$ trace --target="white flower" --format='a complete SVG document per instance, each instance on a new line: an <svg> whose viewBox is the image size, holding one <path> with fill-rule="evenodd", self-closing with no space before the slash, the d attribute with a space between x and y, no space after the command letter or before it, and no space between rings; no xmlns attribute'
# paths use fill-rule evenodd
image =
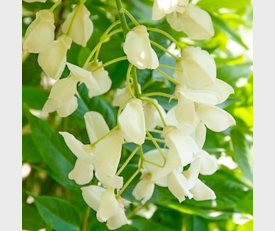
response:
<svg viewBox="0 0 275 231"><path fill-rule="evenodd" d="M57 81L53 86L51 90L50 94L42 110L50 113L56 111L59 115L61 117L65 117L71 114L76 110L78 106L77 99L74 95L78 92L76 87L77 83L74 78L70 77L69 77Z"/></svg>
<svg viewBox="0 0 275 231"><path fill-rule="evenodd" d="M57 40L52 42L39 54L38 58L38 62L41 67L46 74L48 76L54 79L59 79L61 76L64 70L66 63L67 57L67 50L70 49L72 41L71 37L70 37L66 35L61 35Z"/></svg>
<svg viewBox="0 0 275 231"><path fill-rule="evenodd" d="M209 129L216 132L220 132L225 130L229 127L235 125L236 125L235 119L228 113L220 108L210 105L199 105L197 111L200 118Z"/></svg>
<svg viewBox="0 0 275 231"><path fill-rule="evenodd" d="M110 189L108 188L118 189L122 188L123 184L123 177L117 176L116 175L112 176L113 177L108 176L99 169L97 169L96 174L97 179L98 179L105 188Z"/></svg>
<svg viewBox="0 0 275 231"><path fill-rule="evenodd" d="M185 33L192 39L199 40L208 39L214 36L214 30L212 21L210 16L207 12L192 4L188 4L188 5L189 6L185 7L184 12L181 12L175 11L168 15L167 16L167 20L171 27L177 31L181 31Z"/></svg>
<svg viewBox="0 0 275 231"><path fill-rule="evenodd" d="M164 136L166 145L169 147L169 151L166 165L170 167L175 168L185 166L193 161L194 157L194 156L199 150L199 149L194 140L185 132L177 129L176 127L169 126L164 128L163 135Z"/></svg>
<svg viewBox="0 0 275 231"><path fill-rule="evenodd" d="M119 125L122 133L126 141L135 143L139 145L141 145L144 143L145 139L146 132L145 123L144 111L143 110L142 101L138 99L131 99L127 104L123 111L118 118Z"/></svg>
<svg viewBox="0 0 275 231"><path fill-rule="evenodd" d="M101 187L97 186L89 186L85 187L82 187L82 193L84 200L93 210L97 211L97 218L100 222L104 222L107 221L107 227L112 230L117 229L124 225L128 223L128 220L125 214L124 207L126 203L124 199L123 198L119 198L117 199L112 189L107 189L107 190Z"/></svg>
<svg viewBox="0 0 275 231"><path fill-rule="evenodd" d="M118 130L113 132L94 146L95 160L95 164L97 169L99 169L105 174L110 177L114 176L117 170L118 166L121 156L122 146L124 139L121 133L122 132Z"/></svg>
<svg viewBox="0 0 275 231"><path fill-rule="evenodd" d="M94 26L93 28L93 23L90 18L90 13L88 9L84 6L83 5L76 15L73 22L71 31L70 35L73 41L78 44L84 47L85 47L93 32ZM76 5L73 10L67 17L64 23L61 28L62 28L62 32L65 34L67 33L72 20L74 16L76 10L78 9L79 5Z"/></svg>
<svg viewBox="0 0 275 231"><path fill-rule="evenodd" d="M150 42L149 35L145 26L141 25L134 27L128 34L127 34L125 42L123 46L123 49L126 54L129 61L131 63L135 66L140 69L156 69L159 65L159 61L157 56L155 52L152 48Z"/></svg>
<svg viewBox="0 0 275 231"><path fill-rule="evenodd" d="M125 87L121 89L117 89L114 95L113 106L117 106L119 107L128 100L132 98L130 91L129 93L129 88L127 87ZM141 86L138 84L139 91L141 91ZM132 91L134 91L133 86L132 84L131 87Z"/></svg>
<svg viewBox="0 0 275 231"><path fill-rule="evenodd" d="M175 72L175 80L179 82L185 86L192 89L199 89L215 84L216 76L216 65L214 60L207 51L203 50L199 47L187 47L182 50L181 61L179 67L183 69L183 72Z"/></svg>
<svg viewBox="0 0 275 231"><path fill-rule="evenodd" d="M216 199L216 196L213 190L203 183L201 180L197 179L195 184L194 187L189 191L192 193L193 197L193 199L197 201L212 200Z"/></svg>
<svg viewBox="0 0 275 231"><path fill-rule="evenodd" d="M96 80L99 87L99 89L98 90L94 89L89 89L89 97L91 98L95 96L101 95L105 93L110 90L112 83L112 82L107 71L103 68L98 69L100 70L94 71L92 71L96 68L102 65L102 62L97 61L89 63L87 70L91 71L93 76Z"/></svg>
<svg viewBox="0 0 275 231"><path fill-rule="evenodd" d="M147 130L151 130L155 128L157 126L163 127L163 123L162 121L159 113L155 106L148 102L143 102L143 106L145 119L146 128ZM159 104L157 100L153 99L151 101L155 103L161 113L162 117L164 118L166 117L166 113L162 106Z"/></svg>
<svg viewBox="0 0 275 231"><path fill-rule="evenodd" d="M23 45L23 49L31 53L39 53L48 45L54 41L54 33L55 29L54 22L54 14L49 10L41 10L36 13L36 19L31 23L26 32Z"/></svg>

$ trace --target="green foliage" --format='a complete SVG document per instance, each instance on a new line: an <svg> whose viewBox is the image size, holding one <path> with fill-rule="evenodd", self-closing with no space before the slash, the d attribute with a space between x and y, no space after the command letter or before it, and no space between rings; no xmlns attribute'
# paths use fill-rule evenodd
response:
<svg viewBox="0 0 275 231"><path fill-rule="evenodd" d="M221 133L207 132L207 142L203 148L218 158L225 156L233 160L237 167L228 166L228 163L222 164L219 171L213 175L200 177L217 195L217 200L200 202L188 199L180 204L167 189L157 187L150 202L158 208L149 221L143 217L145 212L150 210L148 204L141 206L139 202L134 202L127 210L127 215L131 215L132 224L122 227L118 231L142 231L146 230L163 231L209 231L213 230L228 231L249 231L253 229L251 218L253 214L253 190L252 186L253 174L252 162L253 90L252 60L248 53L251 46L247 42L244 31L251 32L252 26L252 6L250 0L201 0L196 4L210 13L215 27L215 35L210 41L190 41L185 34L177 32L170 28L165 20L151 21L151 8L154 1L142 0L123 1L126 8L142 23L160 28L172 35L184 45L199 46L208 51L214 56L217 64L217 76L234 87L235 93L221 107L233 115L237 122L235 127ZM84 85L78 86L79 96L78 100L79 106L76 112L67 118L61 118L55 113L46 116L42 113L35 113L32 109L41 110L49 93L49 88L46 83L41 85L41 77L42 71L37 62L37 55L32 54L24 57L22 69L23 78L22 99L24 106L23 114L22 161L31 165L32 172L23 182L23 204L22 211L23 215L22 228L28 230L38 230L44 227L48 230L67 231L77 231L83 228L86 206L83 200L78 186L72 181L68 179L68 173L72 170L75 160L74 156L67 147L58 131L71 131L78 139L84 143L88 141L83 116L87 111L96 111L102 114L110 128L115 127L117 109L111 105L115 89L123 87L127 68L127 62L120 62L106 68L112 80L112 90L104 95L90 99L87 95L87 90ZM118 18L114 0L107 1L87 0L86 6L91 11L95 29L86 49L74 44L68 53L68 61L78 65L82 65L106 28ZM160 76L154 70L138 71L138 79L144 93L154 91L173 94L174 86ZM107 43L103 45L99 57L103 62L125 55L121 48L123 40L122 35L116 35ZM34 13L41 9L51 7L52 2L47 0L46 4L36 3L28 4L23 1L23 7L33 14L22 17L23 37L28 24L28 19L34 20ZM56 19L59 26L56 31L57 37L61 33L60 26L70 11L73 4L79 1L63 1L62 5L57 8ZM91 231L102 231L107 230L106 225L98 222L93 211L88 220L88 226ZM167 48L171 43L166 37L150 32L150 38ZM169 110L177 102L163 97L155 97L165 110ZM160 50L156 49L160 62L174 64L172 59ZM135 147L130 145L124 145L122 159L125 160L129 154ZM122 173L127 180L136 169L131 164ZM128 199L134 200L131 193L136 179L125 191L123 195ZM33 196L35 205L26 203L27 192ZM145 141L144 152L151 150L153 146L150 141ZM236 220L236 216L248 221L241 226ZM229 41L237 46L237 51L228 45ZM162 69L172 76L172 70ZM68 75L68 70L64 70L63 76ZM132 162L137 163L138 156Z"/></svg>

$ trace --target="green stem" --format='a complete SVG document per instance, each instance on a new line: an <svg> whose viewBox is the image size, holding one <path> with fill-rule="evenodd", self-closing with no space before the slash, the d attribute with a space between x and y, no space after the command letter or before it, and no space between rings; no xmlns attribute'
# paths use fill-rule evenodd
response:
<svg viewBox="0 0 275 231"><path fill-rule="evenodd" d="M176 39L166 32L160 29L148 27L147 30L150 31L156 32L162 34L168 38L173 42L180 48L181 48L185 47L181 45Z"/></svg>
<svg viewBox="0 0 275 231"><path fill-rule="evenodd" d="M140 155L141 159L140 166L139 168L142 169L143 167L143 163L145 159L144 160L144 155L143 151L142 146L139 146Z"/></svg>
<svg viewBox="0 0 275 231"><path fill-rule="evenodd" d="M162 96L168 98L173 98L173 95L168 94L160 92L152 92L150 93L146 93L141 95L141 97L157 96Z"/></svg>
<svg viewBox="0 0 275 231"><path fill-rule="evenodd" d="M159 67L163 67L164 68L173 70L181 72L183 72L183 70L179 68L173 67L168 65L162 64L160 64Z"/></svg>
<svg viewBox="0 0 275 231"><path fill-rule="evenodd" d="M141 169L142 168L138 168L136 171L125 184L120 190L121 191L119 191L117 196L120 196L129 185L133 180L139 173Z"/></svg>
<svg viewBox="0 0 275 231"><path fill-rule="evenodd" d="M98 143L108 136L113 132L117 130L118 130L119 127L117 126L115 127L103 136L99 139L93 143L92 142L91 147L93 147Z"/></svg>
<svg viewBox="0 0 275 231"><path fill-rule="evenodd" d="M180 85L178 82L164 72L162 71L158 68L156 69L155 70L161 74L167 79L176 85Z"/></svg>
<svg viewBox="0 0 275 231"><path fill-rule="evenodd" d="M160 130L158 130L152 129L154 130L151 130L148 132L161 134L164 132Z"/></svg>
<svg viewBox="0 0 275 231"><path fill-rule="evenodd" d="M128 90L130 93L133 99L134 97L135 99L135 95L132 90L130 82L130 76L133 66L134 65L130 64L127 71L126 79Z"/></svg>
<svg viewBox="0 0 275 231"><path fill-rule="evenodd" d="M165 145L165 141L161 139L155 138L154 137L154 141L159 142L160 143L164 143ZM151 137L147 137L144 139L149 140L153 142L153 139L152 141Z"/></svg>
<svg viewBox="0 0 275 231"><path fill-rule="evenodd" d="M58 0L50 9L51 12L53 12L59 4L60 4L62 0Z"/></svg>
<svg viewBox="0 0 275 231"><path fill-rule="evenodd" d="M116 3L119 15L119 18L121 22L121 25L124 35L125 38L129 30L127 22L125 16L123 12L120 12L121 8L122 10L122 5L121 0L116 0Z"/></svg>
<svg viewBox="0 0 275 231"><path fill-rule="evenodd" d="M127 60L127 56L122 56L124 57L120 57L112 60L105 63L100 66L99 66L96 68L91 71L94 72L100 69L108 66L115 63L122 61Z"/></svg>
<svg viewBox="0 0 275 231"><path fill-rule="evenodd" d="M122 111L130 100L133 99L132 97L130 98L123 103L120 107L117 114L117 119L119 117Z"/></svg>
<svg viewBox="0 0 275 231"><path fill-rule="evenodd" d="M145 159L144 158L144 162L146 162L150 164L154 165L158 167L162 168L164 167L153 162L149 161Z"/></svg>
<svg viewBox="0 0 275 231"><path fill-rule="evenodd" d="M116 176L117 176L121 173L131 160L139 149L141 147L137 146L130 155L118 171L117 170Z"/></svg>
<svg viewBox="0 0 275 231"><path fill-rule="evenodd" d="M146 132L147 136L151 138L151 140L160 153L164 160L166 161L166 158L158 144L153 136L147 131Z"/></svg>
<svg viewBox="0 0 275 231"><path fill-rule="evenodd" d="M163 51L168 54L175 59L177 60L180 58L177 57L165 48L160 45L152 40L150 40L151 44Z"/></svg>
<svg viewBox="0 0 275 231"><path fill-rule="evenodd" d="M167 125L163 116L158 106L152 101L150 99L142 98L142 102L143 101L147 102L151 104L155 107L158 112L160 116L164 127L168 126Z"/></svg>
<svg viewBox="0 0 275 231"><path fill-rule="evenodd" d="M140 96L139 88L138 84L138 80L137 76L136 67L133 67L132 72L133 79L134 91L136 97L139 98Z"/></svg>
<svg viewBox="0 0 275 231"><path fill-rule="evenodd" d="M91 210L91 208L89 207L87 207L85 215L83 222L83 229L81 230L85 231L88 231L88 223Z"/></svg>
<svg viewBox="0 0 275 231"><path fill-rule="evenodd" d="M125 13L133 23L136 27L137 26L140 25L137 21L132 15L131 13L124 8L121 8L120 11L121 13Z"/></svg>

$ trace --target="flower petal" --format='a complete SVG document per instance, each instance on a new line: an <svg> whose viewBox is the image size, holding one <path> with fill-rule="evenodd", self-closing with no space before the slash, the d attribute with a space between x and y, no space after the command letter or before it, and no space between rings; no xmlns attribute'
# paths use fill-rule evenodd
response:
<svg viewBox="0 0 275 231"><path fill-rule="evenodd" d="M89 183L93 178L93 172L94 168L92 164L87 164L87 163L82 161L81 159L77 159L73 170L68 174L69 179L74 180L77 184L82 185Z"/></svg>
<svg viewBox="0 0 275 231"><path fill-rule="evenodd" d="M197 111L201 120L204 122L207 127L213 131L218 132L224 131L225 130L229 127L235 125L236 123L234 119L230 114L223 110L217 107L209 105L200 105Z"/></svg>
<svg viewBox="0 0 275 231"><path fill-rule="evenodd" d="M212 189L211 189L207 186L201 181L198 178L195 185L190 191L193 195L194 200L199 201L209 200L213 200L216 199L216 196Z"/></svg>
<svg viewBox="0 0 275 231"><path fill-rule="evenodd" d="M158 20L162 18L167 14L171 13L171 12L175 11L178 5L178 0L155 0L153 6L153 10L152 19L154 20Z"/></svg>
<svg viewBox="0 0 275 231"><path fill-rule="evenodd" d="M96 176L99 181L107 188L111 188L118 189L122 188L123 184L123 177L117 176L110 177L105 174L99 169L96 172Z"/></svg>
<svg viewBox="0 0 275 231"><path fill-rule="evenodd" d="M152 181L142 180L138 182L134 189L132 193L136 200L142 200L142 202L140 203L144 204L152 197L154 190L154 183Z"/></svg>
<svg viewBox="0 0 275 231"><path fill-rule="evenodd" d="M213 155L208 155L210 154L203 150L199 153L199 155L201 158L201 162L200 173L203 175L211 175L217 171L218 167L218 162L215 156Z"/></svg>
<svg viewBox="0 0 275 231"><path fill-rule="evenodd" d="M107 224L106 224L108 228L108 229L113 230L120 228L122 226L127 224L128 222L128 220L125 214L125 212L123 208L119 208L118 212L115 215L108 219Z"/></svg>
<svg viewBox="0 0 275 231"><path fill-rule="evenodd" d="M58 115L61 117L66 117L70 115L77 109L78 105L77 98L73 96L73 97L66 102L62 103L57 110Z"/></svg>
<svg viewBox="0 0 275 231"><path fill-rule="evenodd" d="M93 164L93 158L91 154L86 153L83 147L85 146L72 135L66 132L59 132L63 137L65 142L68 147L72 152L75 156L84 162L88 164Z"/></svg>
<svg viewBox="0 0 275 231"><path fill-rule="evenodd" d="M182 95L180 91L178 95L178 103L176 107L175 108L175 115L177 119L180 123L192 126L194 126L196 122L195 107L194 102L188 99Z"/></svg>
<svg viewBox="0 0 275 231"><path fill-rule="evenodd" d="M95 211L98 211L100 204L100 200L102 193L106 191L107 190L103 188L98 186L92 185L90 186L83 187L81 188L82 192L82 195L84 200L88 205L90 207Z"/></svg>
<svg viewBox="0 0 275 231"><path fill-rule="evenodd" d="M145 123L144 111L143 110L142 101L138 99L131 99L127 104L123 111L118 118L119 123L121 131L126 141L136 143L136 144L141 145L144 143L145 139L146 132Z"/></svg>
<svg viewBox="0 0 275 231"><path fill-rule="evenodd" d="M124 52L125 52L130 63L140 69L156 69L159 65L158 57L157 56L155 52L151 47L150 41L149 39L149 35L145 26L142 25L138 25L140 26L137 26L129 32L128 32L123 48Z"/></svg>
<svg viewBox="0 0 275 231"><path fill-rule="evenodd" d="M95 142L109 132L109 128L103 117L100 113L92 111L88 112L84 115L86 129L88 133L89 139L91 143L91 144Z"/></svg>

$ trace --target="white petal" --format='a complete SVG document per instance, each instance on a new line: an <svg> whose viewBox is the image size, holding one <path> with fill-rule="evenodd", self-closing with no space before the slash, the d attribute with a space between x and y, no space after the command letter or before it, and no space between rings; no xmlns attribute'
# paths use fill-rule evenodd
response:
<svg viewBox="0 0 275 231"><path fill-rule="evenodd" d="M96 144L94 148L96 169L98 169L108 176L113 177L116 173L121 156L122 147L123 141L124 140L122 135L120 131L114 131L108 136Z"/></svg>
<svg viewBox="0 0 275 231"><path fill-rule="evenodd" d="M205 90L211 91L216 93L216 96L217 94L219 98L219 102L216 104L220 104L224 102L229 96L229 95L234 93L234 90L230 85L223 81L219 79L216 79L216 81L214 85L211 85L205 88Z"/></svg>
<svg viewBox="0 0 275 231"><path fill-rule="evenodd" d="M120 115L118 119L121 131L126 141L135 143L139 145L141 145L144 143L145 139L146 132L145 123L144 111L143 110L142 101L138 99L133 99L128 102L128 103L121 114Z"/></svg>
<svg viewBox="0 0 275 231"><path fill-rule="evenodd" d="M102 62L100 62L96 61L98 62L93 62L89 64L88 69L90 71L92 71L92 73L97 82L98 86L99 86L99 90L93 89L89 89L89 97L91 98L95 96L101 95L105 93L110 90L112 83L112 82L107 71L103 68L100 69L96 71L94 71L92 70L102 65Z"/></svg>
<svg viewBox="0 0 275 231"><path fill-rule="evenodd" d="M103 117L100 113L92 111L91 112L87 112L84 116L85 121L86 129L88 133L89 139L91 143L91 144L95 142L109 132L109 128Z"/></svg>
<svg viewBox="0 0 275 231"><path fill-rule="evenodd" d="M138 182L134 189L132 193L136 200L142 200L142 204L144 204L152 197L154 190L154 183L152 181L142 180Z"/></svg>
<svg viewBox="0 0 275 231"><path fill-rule="evenodd" d="M58 101L53 99L51 99L49 98L45 103L43 107L42 111L50 113L56 111L58 109L59 105Z"/></svg>
<svg viewBox="0 0 275 231"><path fill-rule="evenodd" d="M95 90L99 91L100 89L96 80L90 71L88 71L82 68L72 64L68 63L66 64L71 72L72 78L73 76L76 81L79 81L83 83L87 86L88 90Z"/></svg>
<svg viewBox="0 0 275 231"><path fill-rule="evenodd" d="M38 62L40 66L46 74L48 76L54 79L59 79L61 76L65 68L67 57L67 50L71 48L70 47L72 42L72 38L66 35L62 35L55 41L51 43L39 54L38 58Z"/></svg>
<svg viewBox="0 0 275 231"><path fill-rule="evenodd" d="M122 188L123 184L123 177L117 176L110 177L105 174L104 174L100 169L96 171L96 176L99 181L107 188L113 188L118 189Z"/></svg>
<svg viewBox="0 0 275 231"><path fill-rule="evenodd" d="M177 119L180 123L185 124L192 126L194 126L196 121L195 112L195 106L193 101L189 100L181 94L181 91L178 97L178 103L176 107L175 108L175 115Z"/></svg>
<svg viewBox="0 0 275 231"><path fill-rule="evenodd" d="M160 116L158 111L155 106L147 102L144 102L143 105L145 120L145 122L147 130L151 130L155 128L157 126L163 127L163 123ZM165 120L166 114L166 112L165 111L160 104L159 105L157 100L152 100L157 106L163 117Z"/></svg>
<svg viewBox="0 0 275 231"><path fill-rule="evenodd" d="M124 103L131 98L131 95L127 87L126 87L122 89L117 89L114 96L113 106L119 106L119 107Z"/></svg>
<svg viewBox="0 0 275 231"><path fill-rule="evenodd" d="M77 99L76 97L72 97L72 98L67 101L68 102L63 102L59 107L57 110L58 115L61 117L66 117L70 115L77 109L78 105Z"/></svg>
<svg viewBox="0 0 275 231"><path fill-rule="evenodd" d="M180 22L177 22L182 24L181 29L184 32L192 39L198 40L202 40L209 39L214 36L214 30L212 20L210 16L207 12L192 4L189 4L186 8L183 14L180 15Z"/></svg>
<svg viewBox="0 0 275 231"><path fill-rule="evenodd" d="M203 150L198 154L201 156L201 162L200 173L203 175L211 175L217 171L218 167L218 162L215 156L211 155L208 155L210 154Z"/></svg>
<svg viewBox="0 0 275 231"><path fill-rule="evenodd" d="M99 208L97 212L97 217L99 221L106 221L113 216L119 211L119 204L117 200L113 191L114 190L105 190L107 191L103 192L101 196Z"/></svg>
<svg viewBox="0 0 275 231"><path fill-rule="evenodd" d="M188 135L183 131L178 130L177 128L171 127L166 127L164 131L163 135L165 138L166 145L169 147L169 151L166 165L175 168L183 166L185 166L190 163L191 163L194 157L194 154L198 152L199 151L197 146L194 140Z"/></svg>
<svg viewBox="0 0 275 231"><path fill-rule="evenodd" d="M71 36L73 41L78 44L84 47L85 47L93 32L94 26L93 28L93 23L90 18L90 13L88 9L84 6L82 6L82 7L77 13L72 26L70 36ZM76 5L73 10L67 17L64 23L61 28L63 33L66 34L68 30L75 13L79 5Z"/></svg>
<svg viewBox="0 0 275 231"><path fill-rule="evenodd" d="M84 162L88 164L88 163L91 164L93 163L93 159L91 154L86 153L84 149L84 145L79 141L72 135L66 132L59 132L63 137L65 141L65 142L68 147L72 152L75 156Z"/></svg>
<svg viewBox="0 0 275 231"><path fill-rule="evenodd" d="M149 39L149 35L145 26L141 25L140 26L136 26L132 31L128 32L123 48L124 52L125 52L130 63L131 63L135 66L140 69L156 69L159 65L159 63L158 58L155 52L151 47L150 41Z"/></svg>
<svg viewBox="0 0 275 231"><path fill-rule="evenodd" d="M189 192L188 187L188 183L184 175L179 172L175 170L168 176L168 187L172 194L178 199L180 203L185 200L185 197L188 196L190 200L192 198L192 194Z"/></svg>
<svg viewBox="0 0 275 231"><path fill-rule="evenodd" d="M230 114L223 110L217 107L209 105L201 105L197 110L198 113L200 118L210 130L217 132L220 132L225 130L229 127L235 125L236 123L234 119Z"/></svg>
<svg viewBox="0 0 275 231"><path fill-rule="evenodd" d="M190 166L188 170L184 172L184 175L187 179L188 185L188 189L192 189L194 186L199 176L201 165L202 159L199 157L197 157L190 165Z"/></svg>
<svg viewBox="0 0 275 231"><path fill-rule="evenodd" d="M125 212L123 208L119 208L118 212L116 213L117 214L108 219L107 224L106 224L108 228L108 229L113 230L120 228L122 226L127 224L128 222L128 220L125 214Z"/></svg>
<svg viewBox="0 0 275 231"><path fill-rule="evenodd" d="M98 186L92 185L90 186L83 187L81 188L82 192L82 195L84 200L88 205L90 207L95 211L98 211L100 203L100 200L102 193L106 191L104 188Z"/></svg>
<svg viewBox="0 0 275 231"><path fill-rule="evenodd" d="M165 15L170 13L176 10L178 4L178 0L155 0L154 3L153 8L153 12L152 19L154 20L158 20L164 17Z"/></svg>
<svg viewBox="0 0 275 231"><path fill-rule="evenodd" d="M92 164L87 164L87 163L82 161L81 159L77 159L73 170L69 173L69 179L74 180L77 184L82 185L89 183L93 178L93 170L94 168Z"/></svg>
<svg viewBox="0 0 275 231"><path fill-rule="evenodd" d="M26 32L23 45L23 49L29 52L30 53L39 53L48 45L54 41L54 33L55 29L54 22L54 14L49 10L41 10L36 13L36 19L31 23Z"/></svg>
<svg viewBox="0 0 275 231"><path fill-rule="evenodd" d="M212 189L211 189L207 186L201 181L198 178L195 185L190 191L193 195L194 200L199 201L209 200L213 200L216 199L216 196Z"/></svg>
<svg viewBox="0 0 275 231"><path fill-rule="evenodd" d="M185 85L189 89L200 90L203 88L214 84L216 80L216 65L214 60L207 51L203 50L199 47L187 47L182 50L181 65L184 72L178 73L176 80L181 83Z"/></svg>
<svg viewBox="0 0 275 231"><path fill-rule="evenodd" d="M194 132L194 138L196 143L200 149L202 149L204 145L206 138L206 136L207 130L203 122L199 122L197 126L195 131Z"/></svg>
<svg viewBox="0 0 275 231"><path fill-rule="evenodd" d="M156 164L162 166L164 165L164 159L160 153L157 149L155 149L148 152L144 153L144 159L148 161ZM159 167L150 163L146 162L143 163L144 169L148 172L150 172L153 176L155 172L159 170ZM169 149L161 149L162 152L167 158Z"/></svg>

